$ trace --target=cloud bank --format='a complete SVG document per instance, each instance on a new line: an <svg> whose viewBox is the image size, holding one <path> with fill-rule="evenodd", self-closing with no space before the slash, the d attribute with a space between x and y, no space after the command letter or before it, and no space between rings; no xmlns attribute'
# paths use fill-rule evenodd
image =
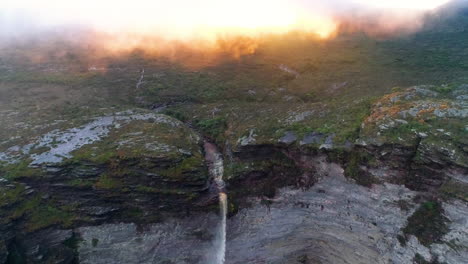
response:
<svg viewBox="0 0 468 264"><path fill-rule="evenodd" d="M381 36L412 32L423 26L423 16L450 0L331 0L325 1L311 0L160 0L5 0L0 5L0 35L3 45L23 43L37 43L36 47L49 46L53 42L65 41L67 44L88 47L94 51L101 50L111 53L121 53L141 48L152 54L165 54L174 57L182 50L186 53L202 53L205 57L212 53L227 53L235 57L254 52L264 36L296 32L322 39L332 38L339 33L361 31L372 35Z"/></svg>
<svg viewBox="0 0 468 264"><path fill-rule="evenodd" d="M326 1L308 0L175 0L168 1L162 0L102 0L98 1L90 0L6 0L0 5L1 23L1 29L3 33L14 34L46 28L51 29L62 26L74 26L87 27L100 31L111 33L128 32L146 34L158 34L167 38L209 38L215 35L224 34L238 34L281 33L293 30L302 30L316 33L324 37L334 32L341 21L350 17L363 19L383 15L388 19L385 23L392 24L405 18L405 24L409 23L411 19L416 19L424 12L429 11L448 2L448 0L395 0L391 1L381 0L330 0Z"/></svg>

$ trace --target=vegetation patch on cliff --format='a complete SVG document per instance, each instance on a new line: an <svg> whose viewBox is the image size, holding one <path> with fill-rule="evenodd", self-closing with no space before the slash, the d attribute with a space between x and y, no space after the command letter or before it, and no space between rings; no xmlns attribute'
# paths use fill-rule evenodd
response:
<svg viewBox="0 0 468 264"><path fill-rule="evenodd" d="M9 180L14 180L20 178L38 177L44 174L42 170L38 168L34 168L29 166L30 162L30 160L24 160L18 163L9 164L2 166L0 166L0 175Z"/></svg>
<svg viewBox="0 0 468 264"><path fill-rule="evenodd" d="M439 201L433 200L424 203L409 217L407 221L407 225L403 228L403 232L406 236L413 235L417 237L421 244L425 246L429 246L434 243L441 241L441 239L448 231L448 219L444 215L444 211L442 205Z"/></svg>
<svg viewBox="0 0 468 264"><path fill-rule="evenodd" d="M370 155L363 150L355 150L350 152L346 160L345 168L344 172L346 177L350 178L355 180L357 184L367 187L371 187L372 183L373 184L379 183L379 180L374 177L369 173L361 168L361 166L366 165L372 163L373 159Z"/></svg>

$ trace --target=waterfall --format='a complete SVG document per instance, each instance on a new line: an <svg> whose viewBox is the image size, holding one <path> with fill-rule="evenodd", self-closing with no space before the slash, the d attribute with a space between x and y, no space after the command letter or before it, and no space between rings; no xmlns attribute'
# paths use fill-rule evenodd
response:
<svg viewBox="0 0 468 264"><path fill-rule="evenodd" d="M214 181L218 190L219 201L220 211L221 220L218 226L216 236L214 248L214 255L210 259L209 264L224 264L225 260L226 244L226 233L227 211L227 195L225 191L225 185L223 180L224 168L223 160L221 153L217 149L215 145L208 142L205 142L204 146L206 155L206 159L208 162L210 175L214 178Z"/></svg>
<svg viewBox="0 0 468 264"><path fill-rule="evenodd" d="M224 264L225 260L226 244L226 232L227 210L227 197L226 193L220 191L219 195L220 211L221 217L221 221L217 235L217 241L216 260L216 264Z"/></svg>

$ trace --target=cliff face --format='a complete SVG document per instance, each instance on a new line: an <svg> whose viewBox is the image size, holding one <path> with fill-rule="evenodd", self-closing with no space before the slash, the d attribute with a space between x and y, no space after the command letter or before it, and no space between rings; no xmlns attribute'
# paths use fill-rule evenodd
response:
<svg viewBox="0 0 468 264"><path fill-rule="evenodd" d="M220 55L219 64L191 70L166 58L155 57L138 50L116 57L90 58L90 47L76 47L47 41L46 46L26 42L12 47L2 45L0 60L0 263L207 263L216 247L214 243L219 222L217 192L209 175L203 147L203 140L214 142L223 154L228 210L226 263L465 263L468 258L468 175L468 86L464 85L468 71L468 13L465 8L457 11L447 8L431 15L423 29L410 35L379 40L359 33L341 35L326 41L315 41L296 34L265 38L254 53L232 60ZM36 53L51 60L26 60L26 55ZM400 88L424 83L433 85Z"/></svg>
<svg viewBox="0 0 468 264"><path fill-rule="evenodd" d="M418 263L462 263L467 256L466 207L466 191L468 186L467 145L467 86L419 86L395 92L378 100L372 105L370 113L360 126L359 135L354 144L338 142L336 135L317 132L310 132L300 136L295 131L287 131L276 139L260 139L262 144L256 145L255 132L239 139L233 161L235 167L254 168L250 175L260 182L262 167L267 172L278 168L277 163L295 168L294 172L283 179L283 184L300 189L282 189L270 198L268 192L262 192L263 197L253 208L242 210L232 218L232 230L230 259L235 263L296 263L410 263L414 261ZM259 158L267 154L269 158L256 167ZM263 176L267 186L272 186L268 180L271 176L266 172ZM241 241L255 241L247 245ZM249 252L244 255L233 252ZM233 184L237 182L234 175Z"/></svg>
<svg viewBox="0 0 468 264"><path fill-rule="evenodd" d="M28 262L39 263L69 261L77 258L76 247L79 239L74 228L79 226L118 222L151 223L161 221L166 213L181 215L198 210L193 203L209 188L209 180L203 158L200 137L181 122L170 117L140 110L139 112L131 111L123 111L102 116L80 117L82 125L68 128L54 128L41 135L32 134L27 138L21 138L25 145L10 145L19 142L14 138L4 146L1 189L2 240L3 249L1 254L4 262L7 255L11 258L24 259Z"/></svg>
<svg viewBox="0 0 468 264"><path fill-rule="evenodd" d="M357 129L355 142L345 138L351 131L346 125L341 132L303 130L298 124L320 120L326 112L317 105L301 105L279 115L272 115L280 107L270 106L254 113L237 105L220 105L216 108L181 105L175 109L176 113L184 113L199 131L223 148L225 164L225 176L230 204L227 237L227 263L412 263L461 263L468 258L467 208L468 164L467 122L468 118L468 86L418 86L388 94L373 103ZM190 126L168 115L177 116L174 111L161 114L140 109L127 110L100 109L80 114L55 116L47 123L29 120L28 127L17 121L16 112L2 112L5 134L18 131L1 143L0 252L0 263L204 263L213 249L213 241L218 221L215 198L203 156L202 139ZM226 119L204 118L204 113L214 116L235 110L245 111L243 115L231 115ZM192 120L185 107L199 119ZM282 126L273 130L277 123Z"/></svg>

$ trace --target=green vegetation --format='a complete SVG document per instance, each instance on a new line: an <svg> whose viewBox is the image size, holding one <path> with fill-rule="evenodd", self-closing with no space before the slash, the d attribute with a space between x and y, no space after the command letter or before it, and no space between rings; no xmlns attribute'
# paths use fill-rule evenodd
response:
<svg viewBox="0 0 468 264"><path fill-rule="evenodd" d="M7 189L1 188L0 191L1 191L0 196L0 208L4 206L13 204L21 200L23 194L25 190L25 188L23 185L16 183L13 188L9 188Z"/></svg>
<svg viewBox="0 0 468 264"><path fill-rule="evenodd" d="M397 235L397 239L402 247L406 247L407 242L406 238L402 235Z"/></svg>
<svg viewBox="0 0 468 264"><path fill-rule="evenodd" d="M28 221L26 225L26 230L30 232L37 230L56 224L60 224L64 227L70 227L72 223L73 219L69 213L62 210L54 207L50 205L44 205L38 207L31 211Z"/></svg>
<svg viewBox="0 0 468 264"><path fill-rule="evenodd" d="M189 119L188 118L184 113L174 110L167 110L163 112L166 115L170 116L183 122L185 122Z"/></svg>
<svg viewBox="0 0 468 264"><path fill-rule="evenodd" d="M33 232L52 225L60 225L66 228L70 226L74 222L74 217L72 213L73 208L67 207L62 207L55 205L51 202L44 201L39 195L25 196L23 191L20 192L16 189L22 190L22 187L18 187L6 193L11 196L9 202L14 202L16 206L3 208L0 212L0 216L2 217L2 221L10 221L19 220L24 226L24 230L28 232ZM13 193L18 196L12 196ZM6 202L4 199L2 202Z"/></svg>
<svg viewBox="0 0 468 264"><path fill-rule="evenodd" d="M70 249L73 253L73 259L71 263L74 264L80 263L79 262L79 256L78 249L79 245L82 241L81 237L77 233L73 232L71 237L65 240L62 244L66 247Z"/></svg>
<svg viewBox="0 0 468 264"><path fill-rule="evenodd" d="M19 244L15 242L11 243L10 247L8 249L8 254L6 262L6 264L27 264L26 255L25 257L24 251Z"/></svg>
<svg viewBox="0 0 468 264"><path fill-rule="evenodd" d="M386 137L391 141L393 142L397 142L401 143L399 139L401 138L402 139L409 142L413 142L417 140L418 136L417 135L418 132L427 132L430 126L426 123L414 120L410 120L408 123L399 125L393 128L388 129L383 132L382 135Z"/></svg>
<svg viewBox="0 0 468 264"><path fill-rule="evenodd" d="M442 94L447 94L453 91L457 86L452 84L453 85L444 84L443 85L437 86L434 88L433 89L433 90L438 92Z"/></svg>
<svg viewBox="0 0 468 264"><path fill-rule="evenodd" d="M0 173L4 173L3 174L6 179L12 180L20 178L38 177L42 175L42 173L41 169L29 167L30 161L28 160L24 160L19 163L9 164L2 167L0 167Z"/></svg>
<svg viewBox="0 0 468 264"><path fill-rule="evenodd" d="M94 238L92 240L92 246L95 247L98 245L99 241L98 239Z"/></svg>
<svg viewBox="0 0 468 264"><path fill-rule="evenodd" d="M0 72L0 82L23 83L40 83L44 84L65 85L81 85L85 84L94 78L95 78L99 75L91 72L85 73L55 73L21 72L15 72Z"/></svg>
<svg viewBox="0 0 468 264"><path fill-rule="evenodd" d="M409 217L407 225L403 228L403 232L406 236L413 235L417 237L421 244L425 246L430 246L432 243L439 242L442 237L449 231L447 225L448 219L443 215L444 211L440 202L436 201L429 201L424 203L417 209L413 215Z"/></svg>
<svg viewBox="0 0 468 264"><path fill-rule="evenodd" d="M433 25L413 35L378 40L358 33L345 35L325 42L305 39L296 34L266 38L254 54L236 59L222 59L212 64L200 63L201 67L192 68L164 58L153 59L138 51L122 57L106 59L102 64L110 66L104 71L88 71L89 66L83 56L87 51L65 47L69 56L52 61L60 65L78 65L75 71L43 71L25 70L23 65L15 65L15 57L3 59L16 70L10 71L0 71L0 81L5 85L6 93L31 98L38 92L57 99L51 108L43 103L52 100L32 100L20 105L10 105L11 98L4 98L4 106L30 110L39 107L42 113L53 109L52 115L60 112L70 120L70 116L83 117L83 112L103 107L134 106L133 98L138 97L137 104L145 106L164 104L169 106L165 113L180 120L191 122L207 135L219 141L229 140L234 142L252 128L257 128L262 142L275 141L282 136L280 132L293 131L300 137L312 131L335 135L334 142L338 144L348 141L353 142L359 132L361 123L368 114L373 99L393 91L395 87L405 87L418 84L436 84L434 90L446 94L453 90L456 84L465 82L467 55L463 34L438 29ZM314 109L310 116L298 122L286 122L288 112L303 112ZM459 19L442 22L456 25L461 31L468 23L466 15L460 14ZM109 151L93 158L103 163L116 154L109 147ZM145 71L144 85L136 92L135 84L143 67ZM298 72L298 76L283 71L278 67L281 63ZM414 128L408 125L390 133L392 137ZM80 108L84 101L89 108ZM80 92L78 97L74 92L78 87ZM83 157L91 157L83 152ZM219 113L212 110L219 109Z"/></svg>
<svg viewBox="0 0 468 264"><path fill-rule="evenodd" d="M357 184L367 187L371 187L371 185L380 182L368 173L360 169L361 165L372 163L372 157L365 152L357 150L349 153L348 161L345 167L345 176L351 178L355 180Z"/></svg>
<svg viewBox="0 0 468 264"><path fill-rule="evenodd" d="M90 161L98 165L106 164L113 160L113 159L117 157L117 152L114 150L107 150L101 151L104 149L99 149L101 150L99 153L95 154L95 149L86 146L76 151L75 151L74 155L72 159L67 161L67 162L71 163L75 163L79 164L84 161Z"/></svg>
<svg viewBox="0 0 468 264"><path fill-rule="evenodd" d="M182 161L170 167L165 170L158 172L162 175L170 179L175 180L185 180L189 177L198 177L198 172L204 163L201 155L197 155L183 159Z"/></svg>
<svg viewBox="0 0 468 264"><path fill-rule="evenodd" d="M328 134L332 134L332 133L336 135L335 142L342 143L346 141L354 142L358 138L362 122L370 113L372 105L376 98L371 98L367 97L357 102L350 103L348 107L343 107L338 110L333 116L327 116L328 120L324 122L322 126L315 131ZM335 104L341 104L339 101Z"/></svg>
<svg viewBox="0 0 468 264"><path fill-rule="evenodd" d="M229 83L223 82L220 80L218 76L204 72L191 72L181 68L174 68L168 67L164 69L164 75L159 75L155 77L148 76L146 80L149 84L145 88L142 95L155 98L157 102L184 101L200 101L209 102L217 99L222 96L225 91L230 87ZM179 93L182 88L186 92L182 94Z"/></svg>
<svg viewBox="0 0 468 264"><path fill-rule="evenodd" d="M193 131L183 125L174 127L171 124L155 122L151 120L135 120L117 129L111 131L108 136L99 141L92 144L86 145L73 152L73 158L66 161L76 167L85 164L91 163L102 167L106 166L114 170L113 173L121 174L125 174L125 164L133 162L136 159L140 159L145 156L149 160L163 157L177 159L180 155L179 149L183 149L190 152L195 152L199 146ZM179 122L174 118L173 123L178 124ZM145 165L145 160L141 160L141 165ZM142 113L149 113L147 111Z"/></svg>
<svg viewBox="0 0 468 264"><path fill-rule="evenodd" d="M214 139L221 139L223 136L223 134L227 127L226 119L222 117L216 117L218 118L207 119L196 121L195 125L206 135Z"/></svg>
<svg viewBox="0 0 468 264"><path fill-rule="evenodd" d="M68 182L68 184L72 186L81 187L90 187L94 185L94 181L90 180L80 179L74 179Z"/></svg>
<svg viewBox="0 0 468 264"><path fill-rule="evenodd" d="M134 221L138 221L138 220L142 221L144 219L141 219L145 216L143 210L137 207L128 207L130 208L125 208L125 209L122 213L122 218L127 220L128 221L133 219Z"/></svg>
<svg viewBox="0 0 468 264"><path fill-rule="evenodd" d="M22 217L26 214L32 212L38 208L39 208L40 204L41 204L41 200L39 196L35 196L31 197L25 197L27 198L22 197L21 202L18 206L16 206L13 210L8 212L8 218L13 220Z"/></svg>
<svg viewBox="0 0 468 264"><path fill-rule="evenodd" d="M99 189L116 189L120 188L124 186L122 182L120 180L109 175L104 173L105 174L101 174L98 180L95 184L94 186Z"/></svg>
<svg viewBox="0 0 468 264"><path fill-rule="evenodd" d="M309 259L308 255L304 254L305 255L301 255L297 257L298 264L299 263L300 263L304 264L309 263Z"/></svg>
<svg viewBox="0 0 468 264"><path fill-rule="evenodd" d="M78 249L79 244L83 241L77 233L73 233L72 236L64 241L63 244L67 247L74 250Z"/></svg>
<svg viewBox="0 0 468 264"><path fill-rule="evenodd" d="M306 136L305 135L314 131L313 129L310 125L302 123L295 123L285 128L279 129L276 131L276 135L279 137L283 135L286 131L287 130L294 132L299 138ZM317 129L317 132L322 132L324 130Z"/></svg>
<svg viewBox="0 0 468 264"><path fill-rule="evenodd" d="M167 187L163 188L159 188L146 186L139 185L138 187L137 185L136 191L140 192L157 194L166 195L185 195L189 194L185 191L181 189L172 189Z"/></svg>

